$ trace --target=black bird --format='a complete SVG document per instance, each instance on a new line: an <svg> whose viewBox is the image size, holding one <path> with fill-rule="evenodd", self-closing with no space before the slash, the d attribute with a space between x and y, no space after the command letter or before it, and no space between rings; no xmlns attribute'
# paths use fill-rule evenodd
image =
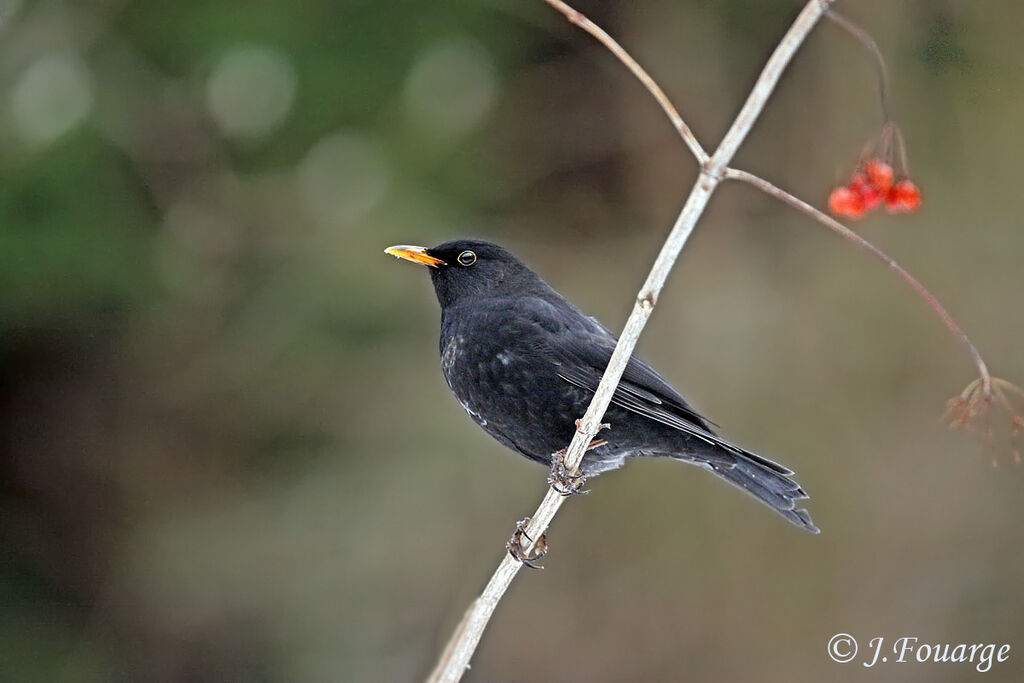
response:
<svg viewBox="0 0 1024 683"><path fill-rule="evenodd" d="M441 309L440 347L442 370L447 383L470 417L499 442L535 461L551 466L553 454L566 447L575 432L575 419L583 415L611 357L617 339L594 319L581 313L506 249L486 241L463 239L433 247L393 246L385 253L427 266ZM795 508L795 501L808 497L787 468L718 437L709 421L700 415L647 364L632 356L604 418L611 427L601 432L581 463L582 474L591 476L620 467L628 456L665 456L702 466L764 502L794 524L817 533L807 511Z"/></svg>

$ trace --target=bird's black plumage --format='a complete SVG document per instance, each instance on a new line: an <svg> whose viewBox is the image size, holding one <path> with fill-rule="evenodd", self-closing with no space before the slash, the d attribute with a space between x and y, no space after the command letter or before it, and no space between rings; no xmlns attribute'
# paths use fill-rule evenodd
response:
<svg viewBox="0 0 1024 683"><path fill-rule="evenodd" d="M592 318L581 313L503 247L479 240L457 240L427 249L416 247L390 247L389 253L427 265L442 310L440 344L442 371L449 386L471 418L498 441L531 459L550 465L553 453L567 446L575 430L575 419L584 414L615 347L616 338ZM728 442L646 363L632 356L603 420L612 426L599 435L604 444L587 452L580 467L588 477L620 466L628 456L665 456L700 465L755 496L798 526L817 532L806 510L796 508L795 501L808 497L787 468Z"/></svg>

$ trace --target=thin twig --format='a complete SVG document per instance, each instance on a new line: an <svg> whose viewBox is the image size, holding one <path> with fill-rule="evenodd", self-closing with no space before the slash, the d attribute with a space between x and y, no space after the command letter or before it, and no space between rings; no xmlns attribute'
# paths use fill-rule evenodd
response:
<svg viewBox="0 0 1024 683"><path fill-rule="evenodd" d="M699 164L708 162L709 156L669 99L657 83L611 36L581 13L559 0L544 0L550 5L562 13L573 24L581 28L599 41L625 65L644 86L659 104L691 151Z"/></svg>
<svg viewBox="0 0 1024 683"><path fill-rule="evenodd" d="M784 70L811 30L831 4L832 0L809 0L779 43L763 69L749 96L714 154L702 164L702 172L692 189L638 296L600 383L566 453L565 464L569 472L576 472L588 446L600 429L601 421L641 333L670 271L735 153L749 132L776 86ZM506 555L481 595L470 607L428 680L449 683L460 680L494 611L522 564ZM527 528L529 538L540 539L565 499L550 488ZM558 0L547 0L572 21L600 38L605 33L594 26L598 33L589 29L590 21ZM610 38L604 43L628 65L636 63ZM649 77L638 67L634 72L642 81ZM656 87L650 91L657 97L661 90Z"/></svg>
<svg viewBox="0 0 1024 683"><path fill-rule="evenodd" d="M831 9L825 13L826 17L845 30L861 43L873 55L878 71L880 103L884 122L891 121L889 101L889 75L884 56L876 42L867 31L835 10Z"/></svg>
<svg viewBox="0 0 1024 683"><path fill-rule="evenodd" d="M724 178L746 182L813 218L856 246L878 258L919 295L950 331L967 349L977 367L982 383L982 388L986 395L991 394L992 378L982 356L963 330L956 322L935 296L907 271L883 251L854 231L811 205L758 176L738 169L729 168L724 171Z"/></svg>

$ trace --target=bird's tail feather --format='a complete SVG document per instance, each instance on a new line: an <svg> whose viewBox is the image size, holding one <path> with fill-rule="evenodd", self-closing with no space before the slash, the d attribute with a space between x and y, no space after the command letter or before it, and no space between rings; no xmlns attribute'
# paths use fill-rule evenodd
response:
<svg viewBox="0 0 1024 683"><path fill-rule="evenodd" d="M789 477L793 473L784 467L762 457L744 450L738 449L732 454L734 462L730 465L719 460L698 462L734 485L752 495L775 510L789 521L813 533L819 533L819 529L815 526L806 510L796 508L796 501L809 497L799 484ZM690 461L693 456L676 456Z"/></svg>

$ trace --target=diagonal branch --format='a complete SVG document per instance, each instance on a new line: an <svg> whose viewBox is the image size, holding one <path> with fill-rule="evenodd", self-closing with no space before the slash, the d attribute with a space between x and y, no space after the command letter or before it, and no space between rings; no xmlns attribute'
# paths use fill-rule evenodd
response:
<svg viewBox="0 0 1024 683"><path fill-rule="evenodd" d="M703 164L708 161L709 156L662 89L646 71L611 36L585 16L560 0L544 0L563 14L573 24L581 28L599 41L627 67L644 86L659 104L699 163Z"/></svg>
<svg viewBox="0 0 1024 683"><path fill-rule="evenodd" d="M929 290L885 252L846 226L806 202L783 190L765 179L745 171L729 168L724 171L724 178L738 180L748 183L794 208L806 214L850 242L879 259L920 296L929 307L942 321L947 328L967 349L978 370L983 389L987 395L991 392L992 378L980 353L965 333L940 302Z"/></svg>
<svg viewBox="0 0 1024 683"><path fill-rule="evenodd" d="M669 273L734 155L756 121L792 57L833 0L809 0L772 53L742 108L714 154L709 158L704 155L702 171L693 188L637 297L603 377L566 453L565 464L570 471L576 471L587 447L599 430L602 418ZM496 607L523 564L506 555L479 598L472 603L428 680L451 683L461 678ZM616 42L582 15L559 0L545 0L574 22L597 37L645 83L654 83ZM550 488L526 529L529 538L540 539L565 499ZM675 112L658 86L647 86L670 115ZM683 124L676 127L686 141L693 133ZM701 159L700 144L690 148Z"/></svg>

